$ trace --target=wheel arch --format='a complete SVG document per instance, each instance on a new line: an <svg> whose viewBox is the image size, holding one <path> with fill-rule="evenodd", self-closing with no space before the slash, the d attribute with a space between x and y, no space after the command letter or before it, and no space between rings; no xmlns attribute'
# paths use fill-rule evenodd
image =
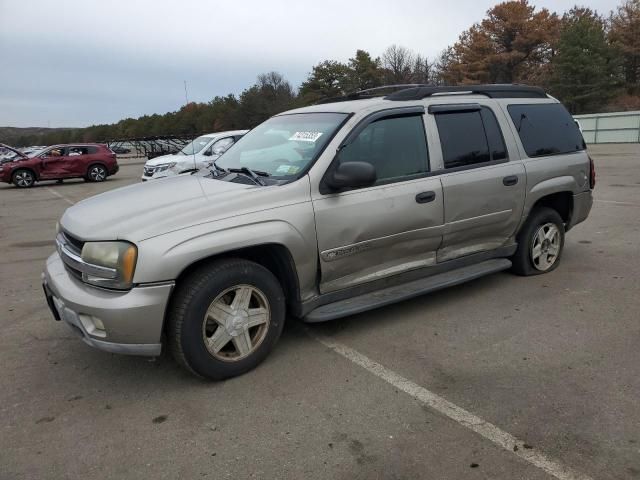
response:
<svg viewBox="0 0 640 480"><path fill-rule="evenodd" d="M524 214L521 224L519 225L518 232L524 226L525 222L536 208L541 207L546 207L551 208L558 212L567 228L571 225L571 220L574 210L574 201L573 196L579 189L573 176L561 176L549 179L534 185L528 193L526 198Z"/></svg>
<svg viewBox="0 0 640 480"><path fill-rule="evenodd" d="M298 278L292 254L286 246L278 243L265 243L229 250L199 259L188 265L182 270L176 279L176 286L185 280L193 271L213 262L224 259L239 258L251 261L264 267L272 273L278 280L284 292L288 308L300 304L300 291Z"/></svg>
<svg viewBox="0 0 640 480"><path fill-rule="evenodd" d="M567 226L570 222L573 212L573 194L569 191L560 191L562 192L557 192L546 195L538 199L532 207L531 211L539 207L547 207L553 209L558 212L563 221Z"/></svg>

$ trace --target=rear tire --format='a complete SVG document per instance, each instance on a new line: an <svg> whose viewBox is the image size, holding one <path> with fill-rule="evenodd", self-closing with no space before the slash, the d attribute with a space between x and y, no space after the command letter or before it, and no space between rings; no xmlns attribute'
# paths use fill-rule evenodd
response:
<svg viewBox="0 0 640 480"><path fill-rule="evenodd" d="M19 188L29 188L34 186L35 180L35 174L31 170L25 169L19 169L14 172L12 177L12 181L15 186Z"/></svg>
<svg viewBox="0 0 640 480"><path fill-rule="evenodd" d="M225 259L206 264L189 274L178 286L168 310L168 343L173 356L179 364L196 375L215 380L221 380L240 375L254 368L264 360L279 339L284 325L286 310L283 291L276 277L267 269L256 263L241 259Z"/></svg>
<svg viewBox="0 0 640 480"><path fill-rule="evenodd" d="M96 182L101 182L107 179L108 174L107 170L103 165L99 164L93 164L88 168L86 177L85 177L87 181Z"/></svg>
<svg viewBox="0 0 640 480"><path fill-rule="evenodd" d="M517 237L518 247L512 259L512 270L515 274L523 276L537 275L553 271L559 264L564 245L565 230L563 221L559 214L556 210L546 207L538 207L532 211Z"/></svg>

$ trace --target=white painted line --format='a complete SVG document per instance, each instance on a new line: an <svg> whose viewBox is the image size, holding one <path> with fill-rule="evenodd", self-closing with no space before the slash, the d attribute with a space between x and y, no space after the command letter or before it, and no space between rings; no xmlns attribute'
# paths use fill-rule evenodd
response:
<svg viewBox="0 0 640 480"><path fill-rule="evenodd" d="M603 203L607 203L619 205L630 206L640 207L640 204L628 202L619 201L603 200L596 199L595 202Z"/></svg>
<svg viewBox="0 0 640 480"><path fill-rule="evenodd" d="M528 445L525 449L525 443L507 432L430 391L416 384L351 348L324 336L317 335L306 329L308 335L330 349L416 399L459 424L471 430L531 464L560 480L593 480L592 478L560 463Z"/></svg>
<svg viewBox="0 0 640 480"><path fill-rule="evenodd" d="M68 204L73 205L76 203L74 202L68 198L57 192L51 188L49 187L45 187L47 190L55 196L63 200L68 203Z"/></svg>

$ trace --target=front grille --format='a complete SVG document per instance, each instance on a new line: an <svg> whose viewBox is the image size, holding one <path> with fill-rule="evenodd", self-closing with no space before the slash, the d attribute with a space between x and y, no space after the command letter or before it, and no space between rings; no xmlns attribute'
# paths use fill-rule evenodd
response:
<svg viewBox="0 0 640 480"><path fill-rule="evenodd" d="M155 171L155 167L149 167L145 166L144 169L144 175L147 176L151 176L153 175Z"/></svg>
<svg viewBox="0 0 640 480"><path fill-rule="evenodd" d="M59 235L62 241L68 250L79 257L81 256L82 249L85 243L71 235L67 232L61 231ZM82 272L68 264L68 262L63 262L66 270L73 276L78 279L82 281Z"/></svg>
<svg viewBox="0 0 640 480"><path fill-rule="evenodd" d="M63 231L62 234L66 243L73 252L80 255L85 242L82 241L74 237L68 233Z"/></svg>

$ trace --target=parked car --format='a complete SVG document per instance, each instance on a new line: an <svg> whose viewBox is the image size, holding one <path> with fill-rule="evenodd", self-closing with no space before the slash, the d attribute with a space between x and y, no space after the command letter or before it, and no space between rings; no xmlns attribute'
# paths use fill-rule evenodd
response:
<svg viewBox="0 0 640 480"><path fill-rule="evenodd" d="M131 150L132 149L121 146L115 146L111 147L111 149L114 153L119 154L127 154L131 153Z"/></svg>
<svg viewBox="0 0 640 480"><path fill-rule="evenodd" d="M104 181L107 177L116 173L119 168L115 155L106 145L98 144L71 144L69 145L57 145L40 150L29 156L17 150L11 149L18 155L11 161L0 165L0 180L7 183L13 183L16 187L23 188L32 187L37 181L50 180L60 180L70 178L83 178L87 181L98 182Z"/></svg>
<svg viewBox="0 0 640 480"><path fill-rule="evenodd" d="M189 171L198 170L211 165L211 163L242 137L249 130L237 130L209 134L198 137L175 154L165 155L160 156L146 162L143 169L142 181L173 176Z"/></svg>
<svg viewBox="0 0 640 480"><path fill-rule="evenodd" d="M383 98L367 98L311 106L276 115L248 133L240 142L220 157L208 175L203 172L111 191L69 207L60 220L56 252L48 259L43 276L44 288L54 317L70 324L89 345L111 352L156 356L161 352L163 338L179 364L200 376L217 380L242 374L260 363L278 341L287 314L311 322L333 320L508 269L522 276L549 273L559 266L566 232L588 217L596 175L580 132L566 108L537 87L493 85L454 87L416 87L397 91Z"/></svg>

